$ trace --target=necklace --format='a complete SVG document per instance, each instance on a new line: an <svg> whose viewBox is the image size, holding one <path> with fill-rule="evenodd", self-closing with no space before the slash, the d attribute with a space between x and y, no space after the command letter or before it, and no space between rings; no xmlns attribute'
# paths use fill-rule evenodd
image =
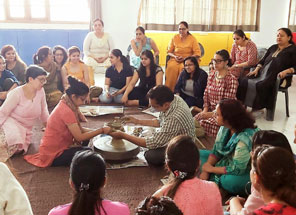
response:
<svg viewBox="0 0 296 215"><path fill-rule="evenodd" d="M218 80L225 79L223 78L227 75L222 76L218 76L218 72L215 73L215 78Z"/></svg>

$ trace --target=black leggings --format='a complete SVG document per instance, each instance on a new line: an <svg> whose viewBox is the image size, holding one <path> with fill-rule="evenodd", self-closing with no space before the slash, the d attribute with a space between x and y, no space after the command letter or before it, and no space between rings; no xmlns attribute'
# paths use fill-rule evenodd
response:
<svg viewBox="0 0 296 215"><path fill-rule="evenodd" d="M52 166L70 166L70 165L75 154L75 153L79 151L92 150L91 148L87 146L89 142L89 140L82 142L82 146L80 147L75 147L67 149L62 153L59 157L55 158L52 164Z"/></svg>

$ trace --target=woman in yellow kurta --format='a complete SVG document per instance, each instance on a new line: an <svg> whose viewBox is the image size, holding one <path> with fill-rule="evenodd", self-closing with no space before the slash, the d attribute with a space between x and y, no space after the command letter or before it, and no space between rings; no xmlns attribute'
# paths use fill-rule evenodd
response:
<svg viewBox="0 0 296 215"><path fill-rule="evenodd" d="M175 35L172 39L169 45L168 50L168 54L170 57L169 61L168 61L166 70L165 75L166 80L165 81L165 85L169 87L173 92L178 78L178 77L182 70L184 65L183 64L184 59L189 56L196 56L198 59L201 55L201 53L199 45L197 41L194 37L194 36L189 33L188 24L187 22L183 21L179 23L179 34Z"/></svg>

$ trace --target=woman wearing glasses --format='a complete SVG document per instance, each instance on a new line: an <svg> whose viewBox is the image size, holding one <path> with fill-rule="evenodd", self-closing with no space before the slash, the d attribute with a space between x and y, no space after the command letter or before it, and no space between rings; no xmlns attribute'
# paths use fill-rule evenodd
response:
<svg viewBox="0 0 296 215"><path fill-rule="evenodd" d="M207 84L207 80L208 76L206 72L200 68L199 67L196 57L191 56L184 59L184 68L182 72L179 77L178 81L175 88L175 93L179 95L188 105L190 107L194 106L195 108L200 110L197 112L201 112L203 107L203 98L205 89Z"/></svg>
<svg viewBox="0 0 296 215"><path fill-rule="evenodd" d="M36 119L40 119L45 125L49 116L43 87L46 82L46 78L47 72L42 68L35 65L30 65L26 71L26 84L18 87L9 92L7 98L0 109L0 161L4 162L16 153L26 152L31 142L32 132L32 128L36 121Z"/></svg>
<svg viewBox="0 0 296 215"><path fill-rule="evenodd" d="M173 92L178 78L184 66L183 67L183 62L186 57L190 56L194 56L198 58L201 56L201 51L198 43L194 36L192 36L189 32L188 27L188 23L184 21L183 21L179 23L179 34L175 35L172 39L169 45L168 50L168 56L170 56L170 58L168 62L167 63L166 74L166 78L165 85L169 87Z"/></svg>
<svg viewBox="0 0 296 215"><path fill-rule="evenodd" d="M220 126L217 123L215 111L217 105L221 99L225 98L232 99L236 99L236 95L238 84L237 80L228 70L228 66L231 66L230 57L228 51L223 49L216 52L213 59L214 67L215 71L209 75L206 89L204 95L204 103L202 112L201 112L194 117L200 124L196 126L203 128L206 134L206 135L216 137Z"/></svg>

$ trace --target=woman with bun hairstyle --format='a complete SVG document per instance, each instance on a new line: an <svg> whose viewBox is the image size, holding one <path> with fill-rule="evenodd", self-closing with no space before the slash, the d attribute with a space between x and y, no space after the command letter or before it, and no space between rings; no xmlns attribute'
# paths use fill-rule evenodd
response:
<svg viewBox="0 0 296 215"><path fill-rule="evenodd" d="M70 177L69 181L70 185L74 192L73 202L63 205L58 206L52 209L49 213L49 215L117 215L129 215L130 213L128 206L124 203L107 200L102 197L102 190L106 182L107 177L106 166L103 158L97 153L90 151L84 151L80 152L77 152L73 158L70 168Z"/></svg>
<svg viewBox="0 0 296 215"><path fill-rule="evenodd" d="M87 85L73 77L68 76L69 87L59 103L52 112L48 120L44 135L41 141L41 144L39 149L39 153L32 155L25 156L25 159L30 163L36 166L42 167L53 166L69 166L75 153L82 150L91 150L87 147L89 139L90 139L97 135L105 133L106 134L110 132L110 128L106 127L97 129L91 129L82 127L80 122L86 119L79 110L79 106L85 104L89 91L89 89Z"/></svg>
<svg viewBox="0 0 296 215"><path fill-rule="evenodd" d="M278 147L261 146L263 147L257 147L254 152L252 158L252 168L250 172L251 181L255 189L261 194L264 201L265 205L254 211L254 215L296 215L296 170L295 161L293 155L288 150Z"/></svg>
<svg viewBox="0 0 296 215"><path fill-rule="evenodd" d="M166 157L165 161L168 169L171 173L172 177L169 181L169 183L165 185L152 196L160 198L162 196L167 196L173 199L184 215L222 215L223 213L221 196L218 187L214 182L205 181L196 177L200 167L200 162L199 149L191 137L185 135L181 135L172 139L169 143L166 150Z"/></svg>

